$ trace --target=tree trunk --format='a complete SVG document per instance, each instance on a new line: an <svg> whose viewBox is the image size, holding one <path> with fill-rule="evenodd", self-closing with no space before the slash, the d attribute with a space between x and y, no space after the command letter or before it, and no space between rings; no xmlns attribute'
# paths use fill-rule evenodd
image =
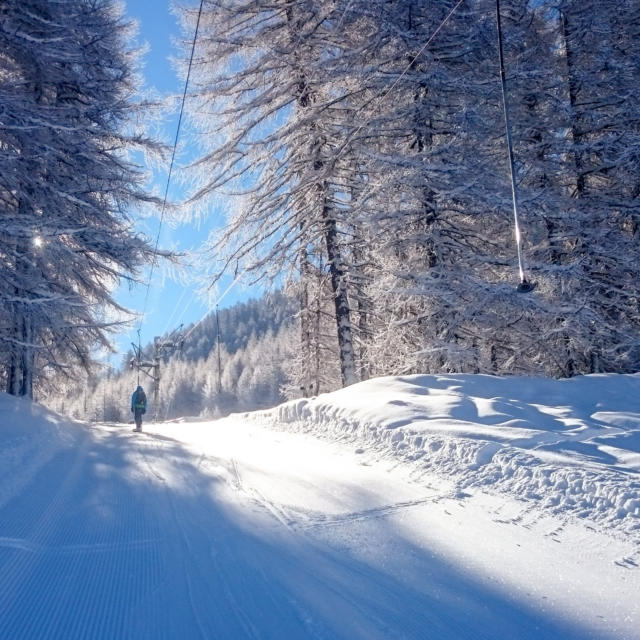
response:
<svg viewBox="0 0 640 640"><path fill-rule="evenodd" d="M33 341L33 320L26 312L22 316L22 338L23 344L21 348L21 382L19 395L33 399L34 356Z"/></svg>
<svg viewBox="0 0 640 640"><path fill-rule="evenodd" d="M579 116L577 111L578 91L575 75L575 57L570 39L571 35L570 27L566 13L563 12L561 16L562 34L565 50L565 56L567 72L567 80L571 118L571 129L573 144L573 154L576 173L576 184L572 196L578 198L584 194L586 185L585 181L584 164L580 147L582 140L582 136L579 125Z"/></svg>
<svg viewBox="0 0 640 640"><path fill-rule="evenodd" d="M324 231L331 281L332 292L334 299L342 382L343 386L348 386L357 382L352 334L350 306L347 294L347 285L338 242L337 226L325 196L322 212ZM323 188L326 195L326 183Z"/></svg>
<svg viewBox="0 0 640 640"><path fill-rule="evenodd" d="M18 396L33 397L34 340L33 319L30 315L31 311L24 302L17 300L12 304L13 343L11 349L7 383L7 394ZM28 278L29 263L28 258L29 244L25 238L19 238L15 243L16 261L16 273L17 285L14 289L15 298L24 298L29 294L23 287ZM22 202L18 208L22 208Z"/></svg>
<svg viewBox="0 0 640 640"><path fill-rule="evenodd" d="M306 245L302 240L299 252L300 290L300 340L301 350L300 359L301 365L299 385L304 397L312 396L312 386L309 368L311 360L311 323L309 305L308 284L309 286L309 265Z"/></svg>
<svg viewBox="0 0 640 640"><path fill-rule="evenodd" d="M314 357L314 367L312 380L313 382L313 389L312 394L317 396L320 392L321 366L321 330L323 290L323 275L320 271L316 277L318 291L316 295L314 336L315 335L312 345Z"/></svg>
<svg viewBox="0 0 640 640"><path fill-rule="evenodd" d="M11 345L11 350L8 369L7 382L6 390L8 394L16 396L19 395L20 363L17 340L18 340L18 335L16 323L18 318L17 303L13 304L13 320L14 324L13 329L13 335L14 341Z"/></svg>
<svg viewBox="0 0 640 640"><path fill-rule="evenodd" d="M370 322L369 317L372 305L371 301L365 290L364 282L364 278L361 271L362 267L360 266L355 269L355 273L351 277L355 299L358 322L357 323L359 343L358 358L358 369L360 380L367 380L370 376L369 345L370 341ZM364 258L363 253L358 245L357 239L352 249L353 259L356 265L362 265Z"/></svg>

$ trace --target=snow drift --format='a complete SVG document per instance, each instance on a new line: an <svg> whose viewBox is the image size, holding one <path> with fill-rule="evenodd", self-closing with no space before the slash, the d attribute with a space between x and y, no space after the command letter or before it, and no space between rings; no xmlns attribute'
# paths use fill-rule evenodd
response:
<svg viewBox="0 0 640 640"><path fill-rule="evenodd" d="M292 401L270 411L252 415L279 428L304 432L352 444L363 454L366 450L378 457L392 457L415 466L416 472L439 474L454 482L456 493L477 490L506 492L560 514L577 516L624 533L637 535L640 528L640 376L607 374L583 376L564 380L500 377L458 374L454 375L420 375L380 378L317 397Z"/></svg>
<svg viewBox="0 0 640 640"><path fill-rule="evenodd" d="M7 499L19 493L30 481L41 467L54 457L62 449L72 446L79 434L76 424L61 416L25 398L18 398L4 393L0 393L0 469L0 506L4 505Z"/></svg>

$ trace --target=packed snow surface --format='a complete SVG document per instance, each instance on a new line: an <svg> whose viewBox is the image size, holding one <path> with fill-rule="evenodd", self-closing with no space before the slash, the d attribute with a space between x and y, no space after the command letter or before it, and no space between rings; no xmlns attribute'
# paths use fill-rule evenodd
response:
<svg viewBox="0 0 640 640"><path fill-rule="evenodd" d="M585 638L640 639L640 563L639 508L640 378L635 376L591 376L564 381L453 375L377 379L316 398L291 402L271 411L213 421L146 424L144 434L132 433L130 424L74 424L38 406L0 394L0 638L221 638L326 639Z"/></svg>

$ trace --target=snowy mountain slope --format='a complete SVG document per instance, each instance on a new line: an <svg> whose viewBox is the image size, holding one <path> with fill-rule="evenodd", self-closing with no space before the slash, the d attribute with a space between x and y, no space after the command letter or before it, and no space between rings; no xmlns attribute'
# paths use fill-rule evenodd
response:
<svg viewBox="0 0 640 640"><path fill-rule="evenodd" d="M27 461L26 455L0 455L0 472L7 488L0 509L0 638L73 638L358 639L571 639L640 640L640 558L637 538L623 534L635 517L630 513L593 528L587 519L571 518L569 507L556 513L540 501L515 499L500 481L461 488L472 472L466 467L446 478L441 462L425 468L425 454L417 457L416 437L440 438L455 456L451 470L462 460L485 472L473 445L511 447L532 430L521 422L505 426L502 439L486 439L505 419L485 407L486 422L463 420L454 408L461 405L472 416L468 398L506 398L524 411L522 386L530 385L533 397L546 381L518 381L510 388L492 378L451 376L437 380L426 377L378 380L312 400L287 404L267 414L231 417L220 421L147 424L143 434L133 434L129 424L73 424L36 406L3 396L0 405L0 451L19 451L20 442L30 441L33 460L28 477L14 481ZM634 407L624 404L626 380L632 389L635 378L602 377L600 381L621 393L598 409L630 437ZM571 468L596 474L599 483L609 480L595 462L585 465L574 456ZM628 465L607 472L631 484L635 471ZM404 446L393 434L413 432L414 442ZM532 448L530 468L547 465ZM577 409L563 395L557 402L570 413ZM326 442L331 427L344 442ZM483 439L474 441L470 434L483 431ZM549 395L560 383L548 382Z"/></svg>
<svg viewBox="0 0 640 640"><path fill-rule="evenodd" d="M420 472L437 473L454 482L458 492L484 488L511 494L547 508L551 513L577 516L640 538L640 375L592 375L563 380L524 378L499 378L486 375L462 375L416 376L377 379L314 398L289 402L272 411L256 414L258 419L286 429L308 432L409 463Z"/></svg>

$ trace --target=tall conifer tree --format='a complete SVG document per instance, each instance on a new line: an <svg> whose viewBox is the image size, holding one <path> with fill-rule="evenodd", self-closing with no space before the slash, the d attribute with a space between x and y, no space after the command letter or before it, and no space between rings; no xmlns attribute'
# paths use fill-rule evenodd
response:
<svg viewBox="0 0 640 640"><path fill-rule="evenodd" d="M145 240L134 233L128 208L153 201L142 188L143 175L126 155L132 150L150 151L158 147L134 131L136 118L146 113L148 107L135 99L140 84L135 72L137 54L129 48L133 28L123 20L120 5L112 0L1 0L0 5L0 163L0 252L3 275L0 285L0 342L2 346L2 370L8 393L32 396L34 378L51 369L66 370L74 364L89 365L91 348L97 343L105 343L109 323L103 319L106 308L119 308L111 293L120 278L127 278L154 253Z"/></svg>

